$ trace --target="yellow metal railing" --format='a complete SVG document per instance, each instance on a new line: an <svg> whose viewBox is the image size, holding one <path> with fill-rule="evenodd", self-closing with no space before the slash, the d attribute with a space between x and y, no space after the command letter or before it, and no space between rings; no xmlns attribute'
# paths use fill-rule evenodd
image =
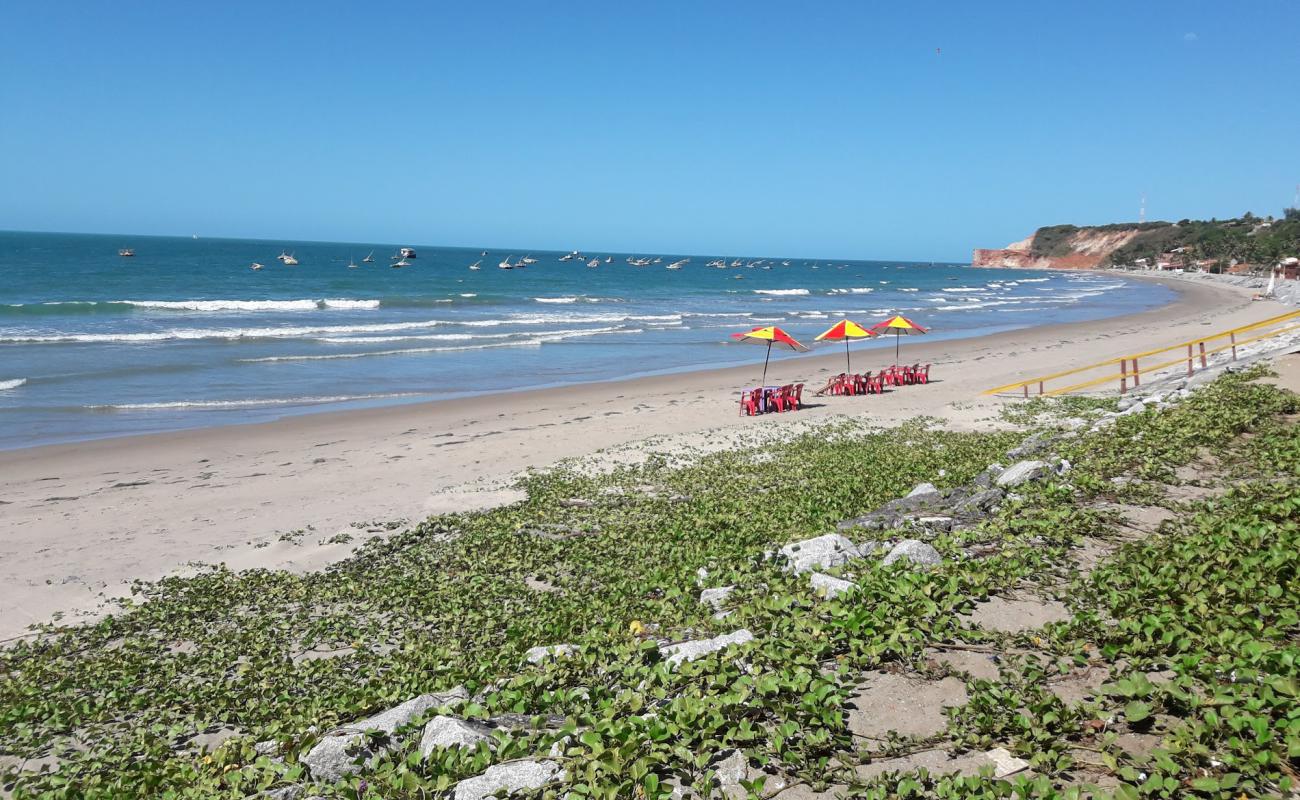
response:
<svg viewBox="0 0 1300 800"><path fill-rule="evenodd" d="M987 390L985 396L1011 392L1020 393L1027 397L1031 395L1055 396L1089 388L1118 380L1121 395L1128 390L1130 382L1134 388L1141 386L1141 377L1186 362L1188 375L1193 374L1197 360L1202 368L1208 367L1208 356L1230 350L1234 361L1237 357L1237 347L1294 330L1300 330L1300 311L1294 311L1257 322L1176 344L1025 380ZM1059 379L1117 366L1118 371L1063 386L1048 388L1047 384ZM1180 351L1177 357L1154 364L1140 364L1139 360L1175 351ZM1226 340L1223 344L1207 347L1207 343ZM1251 334L1240 339L1239 334Z"/></svg>

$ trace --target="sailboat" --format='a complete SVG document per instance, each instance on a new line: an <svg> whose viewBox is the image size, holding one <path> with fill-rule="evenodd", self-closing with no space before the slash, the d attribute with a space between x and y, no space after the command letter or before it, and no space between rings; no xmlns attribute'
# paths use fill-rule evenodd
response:
<svg viewBox="0 0 1300 800"><path fill-rule="evenodd" d="M605 260L604 259L604 263L608 264L612 263L612 256L607 256Z"/></svg>
<svg viewBox="0 0 1300 800"><path fill-rule="evenodd" d="M511 261L514 255L510 255L505 259L499 262L498 267L500 269L509 270L514 269L514 265Z"/></svg>
<svg viewBox="0 0 1300 800"><path fill-rule="evenodd" d="M468 267L468 269L472 271L479 271L481 267L480 267L482 259L481 259Z"/></svg>
<svg viewBox="0 0 1300 800"><path fill-rule="evenodd" d="M253 262L249 268L254 271L259 271L263 269L263 265L257 262Z"/></svg>
<svg viewBox="0 0 1300 800"><path fill-rule="evenodd" d="M526 265L534 264L538 260L528 255L521 259L520 263Z"/></svg>
<svg viewBox="0 0 1300 800"><path fill-rule="evenodd" d="M689 258L678 260L667 265L666 269L673 270L678 270L682 268L685 264L689 262Z"/></svg>
<svg viewBox="0 0 1300 800"><path fill-rule="evenodd" d="M374 252L372 251L363 259L363 263L374 263Z"/></svg>
<svg viewBox="0 0 1300 800"><path fill-rule="evenodd" d="M404 257L396 261L391 265L391 268L396 269L405 267L410 266L410 262Z"/></svg>
<svg viewBox="0 0 1300 800"><path fill-rule="evenodd" d="M354 255L350 254L350 258L348 266L349 269L356 269L359 265L355 261Z"/></svg>
<svg viewBox="0 0 1300 800"><path fill-rule="evenodd" d="M293 254L288 254L281 257L282 262L287 266L295 266L299 264L299 261L295 258Z"/></svg>
<svg viewBox="0 0 1300 800"><path fill-rule="evenodd" d="M599 258L592 258L587 264L587 268L597 268L601 263Z"/></svg>

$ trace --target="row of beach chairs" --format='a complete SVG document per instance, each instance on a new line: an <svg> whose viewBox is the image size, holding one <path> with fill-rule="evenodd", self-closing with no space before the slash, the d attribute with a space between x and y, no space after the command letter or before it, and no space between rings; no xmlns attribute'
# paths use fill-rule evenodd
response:
<svg viewBox="0 0 1300 800"><path fill-rule="evenodd" d="M762 413L791 411L802 409L802 393L804 383L774 387L760 387L742 391L740 401L740 414L754 416Z"/></svg>
<svg viewBox="0 0 1300 800"><path fill-rule="evenodd" d="M922 365L918 363L913 365L893 365L876 373L854 374L843 373L833 378L818 394L846 395L881 394L886 386L897 386L929 383L930 364Z"/></svg>

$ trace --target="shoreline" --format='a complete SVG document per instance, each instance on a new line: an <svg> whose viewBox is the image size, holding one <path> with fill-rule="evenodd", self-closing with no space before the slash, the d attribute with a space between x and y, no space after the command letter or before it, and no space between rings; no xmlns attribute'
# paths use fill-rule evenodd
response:
<svg viewBox="0 0 1300 800"><path fill-rule="evenodd" d="M662 436L688 448L710 431L743 432L789 430L790 423L832 419L845 414L887 424L924 414L944 417L959 427L987 426L1003 401L978 395L984 389L1071 363L1105 359L1138 349L1124 334L1141 335L1146 343L1171 341L1276 314L1275 303L1251 303L1248 290L1140 276L1176 290L1177 299L1157 309L1094 321L1037 326L982 336L929 341L917 336L903 343L904 360L934 363L934 383L864 398L814 398L811 391L843 368L844 352L773 359L769 383L805 382L805 411L752 418L738 416L737 391L757 379L762 351L755 348L755 364L461 398L287 416L273 421L118 437L0 451L0 497L6 512L0 526L0 637L12 636L58 612L85 610L129 592L129 581L173 574L194 562L244 568L317 569L347 556L380 525L358 523L421 519L432 513L480 508L514 499L498 485L523 471ZM881 349L855 351L855 369L875 369L893 360ZM477 482L483 491L450 490ZM329 541L346 531L353 541Z"/></svg>

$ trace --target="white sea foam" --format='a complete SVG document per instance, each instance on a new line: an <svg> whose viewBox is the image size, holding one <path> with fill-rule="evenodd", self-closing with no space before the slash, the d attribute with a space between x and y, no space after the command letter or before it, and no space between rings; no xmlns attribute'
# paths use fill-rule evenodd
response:
<svg viewBox="0 0 1300 800"><path fill-rule="evenodd" d="M263 406L302 405L419 396L418 393L394 393L392 394L345 395L316 397L278 398L212 401L185 401L92 405L85 407L92 410L153 410L195 408L241 408Z"/></svg>
<svg viewBox="0 0 1300 800"><path fill-rule="evenodd" d="M142 309L209 312L251 312L306 311L322 309L351 310L375 309L380 307L380 301L371 299L328 298L323 299L269 300L184 300L174 301L152 300L121 300L112 302Z"/></svg>
<svg viewBox="0 0 1300 800"><path fill-rule="evenodd" d="M956 293L978 292L985 291L985 289L981 287L951 287L942 289L943 292Z"/></svg>
<svg viewBox="0 0 1300 800"><path fill-rule="evenodd" d="M905 292L920 292L919 288L900 288L896 291Z"/></svg>
<svg viewBox="0 0 1300 800"><path fill-rule="evenodd" d="M794 289L764 289L752 290L756 294L774 296L806 296L810 294L810 290L801 288Z"/></svg>
<svg viewBox="0 0 1300 800"><path fill-rule="evenodd" d="M25 378L17 378L19 379L0 380L0 391L15 389L23 385L27 382Z"/></svg>
<svg viewBox="0 0 1300 800"><path fill-rule="evenodd" d="M477 293L462 293L458 295L463 298L473 298L478 296Z"/></svg>
<svg viewBox="0 0 1300 800"><path fill-rule="evenodd" d="M876 290L872 287L856 287L852 288L833 288L828 290L828 294L864 294L871 293Z"/></svg>
<svg viewBox="0 0 1300 800"><path fill-rule="evenodd" d="M448 323L436 320L399 323L378 323L359 325L343 325L304 327L197 329L175 329L144 333L100 333L33 335L23 335L0 337L0 343L149 343L171 340L264 338L286 338L336 334L361 333L381 333L428 328Z"/></svg>
<svg viewBox="0 0 1300 800"><path fill-rule="evenodd" d="M571 304L576 302L582 298L575 296L562 296L560 297L534 297L533 300L540 303L559 304Z"/></svg>

